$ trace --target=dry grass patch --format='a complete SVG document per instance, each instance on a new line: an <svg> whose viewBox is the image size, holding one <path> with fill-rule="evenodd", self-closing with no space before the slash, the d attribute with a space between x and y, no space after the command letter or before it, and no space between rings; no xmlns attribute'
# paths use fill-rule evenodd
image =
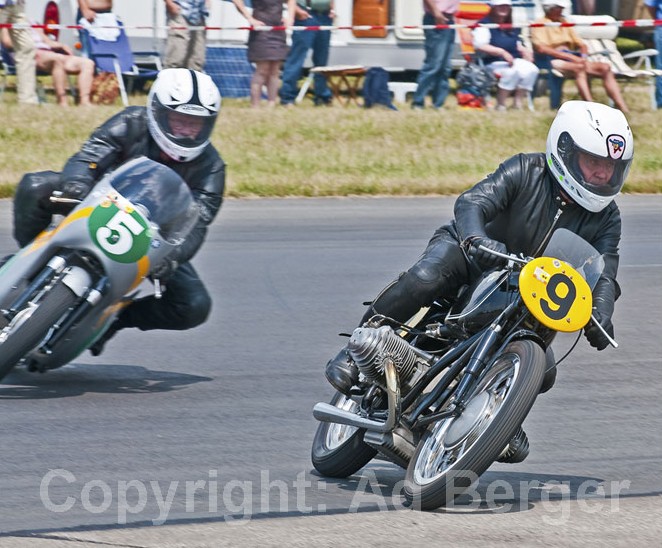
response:
<svg viewBox="0 0 662 548"><path fill-rule="evenodd" d="M366 110L354 106L314 107L307 101L299 107L252 110L246 100L225 100L212 140L228 164L228 195L233 196L291 196L453 194L467 188L496 168L501 161L518 152L544 151L547 130L555 113L548 108L548 97L536 98L536 111L511 111L503 113L459 109L452 95L443 110L412 111L404 105L399 112L378 109ZM0 191L6 197L25 171L60 170L68 157L76 151L94 128L120 110L122 106L61 109L52 104L37 108L18 106L8 92L1 104ZM651 111L646 88L632 84L625 92L632 111L629 117L636 140L635 162L626 188L629 192L662 192L662 111ZM573 98L574 86L570 81L566 86L566 98ZM144 104L145 97L132 97L133 104ZM596 100L605 100L597 89Z"/></svg>

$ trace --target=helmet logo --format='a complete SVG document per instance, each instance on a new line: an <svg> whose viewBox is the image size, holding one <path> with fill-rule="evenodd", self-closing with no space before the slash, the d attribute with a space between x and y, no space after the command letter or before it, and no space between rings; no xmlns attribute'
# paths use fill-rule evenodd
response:
<svg viewBox="0 0 662 548"><path fill-rule="evenodd" d="M551 161L561 177L565 177L565 172L562 165L559 161L554 154L551 154Z"/></svg>
<svg viewBox="0 0 662 548"><path fill-rule="evenodd" d="M176 111L179 112L196 115L206 115L208 111L204 107L192 104L185 104L175 108Z"/></svg>
<svg viewBox="0 0 662 548"><path fill-rule="evenodd" d="M625 139L620 135L614 134L607 137L607 146L609 155L611 158L616 160L621 158L625 150Z"/></svg>

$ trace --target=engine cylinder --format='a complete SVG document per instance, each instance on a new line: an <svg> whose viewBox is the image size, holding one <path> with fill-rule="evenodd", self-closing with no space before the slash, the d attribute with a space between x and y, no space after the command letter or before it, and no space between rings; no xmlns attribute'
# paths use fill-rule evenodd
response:
<svg viewBox="0 0 662 548"><path fill-rule="evenodd" d="M384 386L384 360L391 359L395 363L401 383L406 383L417 370L417 356L407 342L395 334L389 326L382 326L378 328L362 327L356 329L349 340L348 347L349 353L360 371L370 380Z"/></svg>

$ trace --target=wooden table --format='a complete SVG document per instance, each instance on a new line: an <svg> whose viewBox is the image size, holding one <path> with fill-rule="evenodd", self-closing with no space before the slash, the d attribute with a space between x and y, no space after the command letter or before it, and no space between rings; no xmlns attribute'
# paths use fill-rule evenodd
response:
<svg viewBox="0 0 662 548"><path fill-rule="evenodd" d="M359 65L340 65L336 66L331 66L315 67L309 70L313 74L317 73L324 76L333 95L333 99L339 103L347 106L352 103L360 106L359 96L360 92L366 72L366 68Z"/></svg>

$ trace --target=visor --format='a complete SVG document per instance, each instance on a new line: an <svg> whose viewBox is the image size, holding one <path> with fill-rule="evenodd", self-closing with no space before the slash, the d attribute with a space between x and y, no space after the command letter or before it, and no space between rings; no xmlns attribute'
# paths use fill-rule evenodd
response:
<svg viewBox="0 0 662 548"><path fill-rule="evenodd" d="M597 196L604 197L613 197L621 191L631 166L632 159L611 159L608 154L604 156L597 155L580 148L568 133L564 132L559 138L558 151L563 163L567 168L571 177L586 190Z"/></svg>
<svg viewBox="0 0 662 548"><path fill-rule="evenodd" d="M170 142L178 146L186 148L195 148L207 142L210 138L216 119L216 113L209 115L191 114L166 107L157 100L155 100L152 107L155 121L163 133Z"/></svg>

